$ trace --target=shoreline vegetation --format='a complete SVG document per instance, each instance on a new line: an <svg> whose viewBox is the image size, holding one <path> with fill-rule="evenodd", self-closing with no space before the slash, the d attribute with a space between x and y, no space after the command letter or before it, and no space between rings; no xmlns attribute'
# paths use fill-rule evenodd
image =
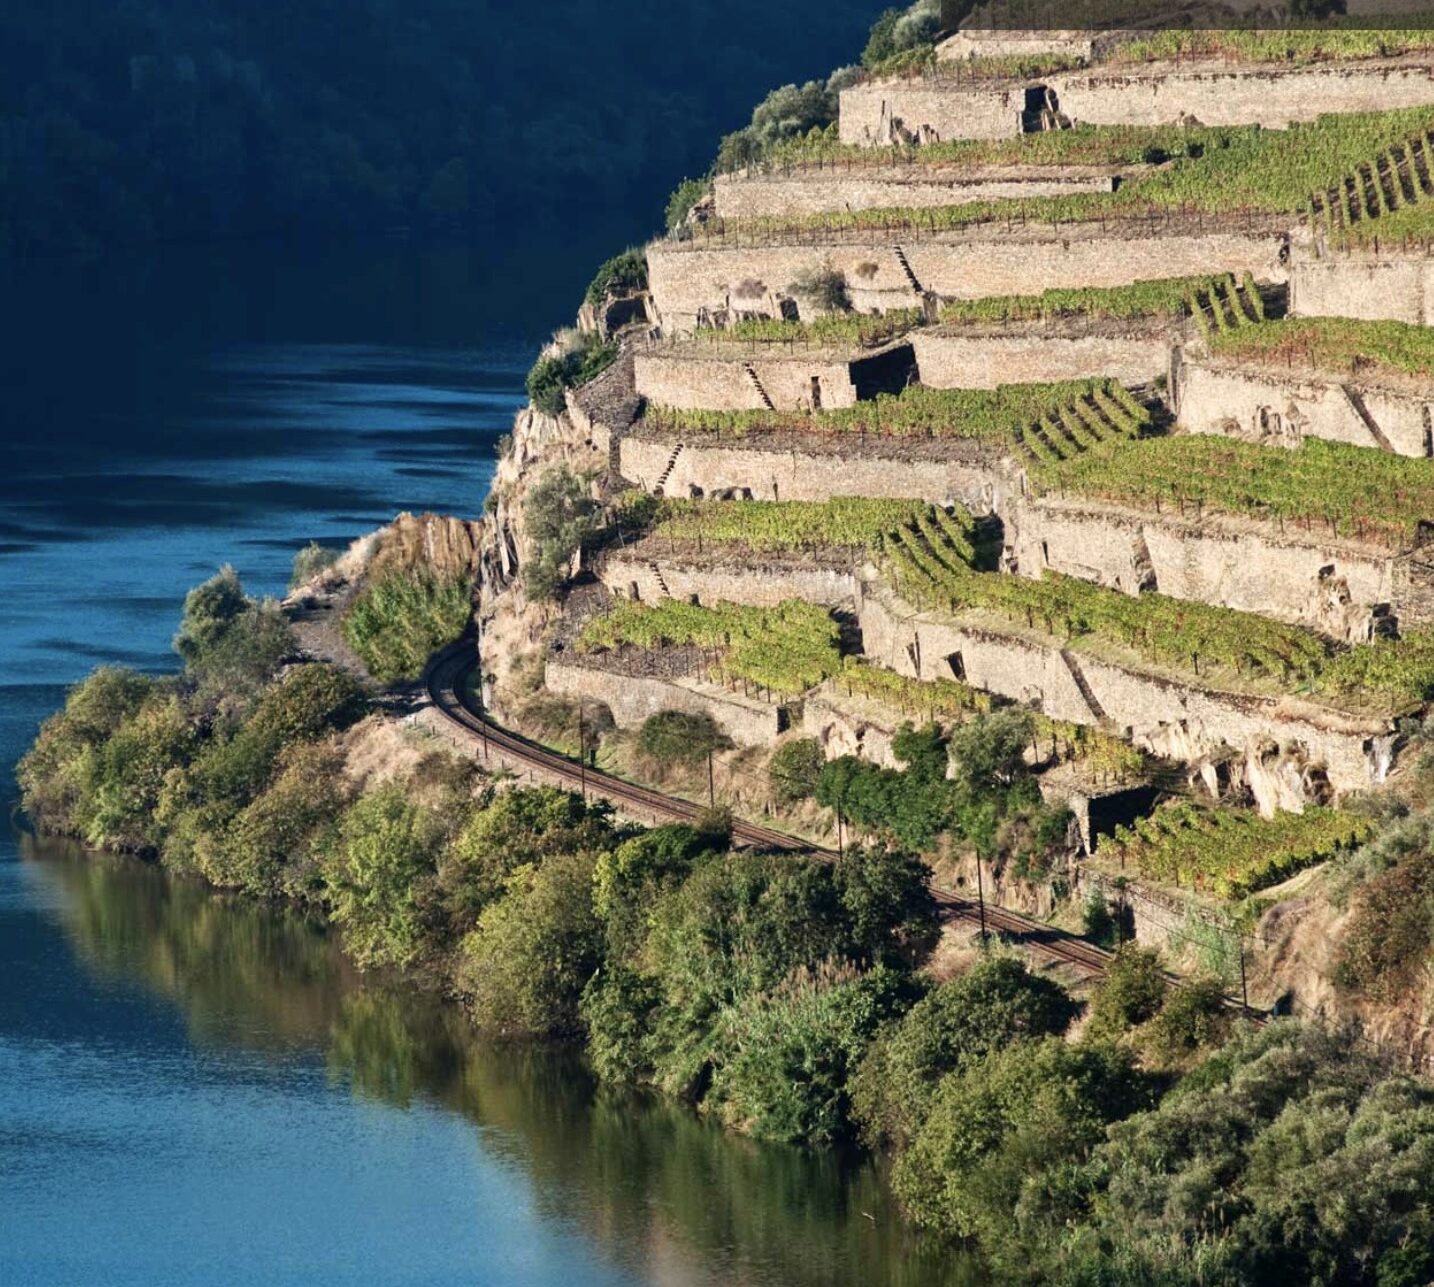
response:
<svg viewBox="0 0 1434 1287"><path fill-rule="evenodd" d="M844 794L873 837L836 860L733 850L729 819L717 810L695 826L632 827L572 793L486 781L470 762L413 742L376 751L395 726L374 712L374 689L329 662L292 663L294 634L277 604L250 599L228 569L190 593L175 644L184 670L162 679L106 666L75 687L19 766L25 806L38 829L150 858L167 870L261 899L285 899L329 920L360 967L396 971L452 997L491 1038L573 1042L604 1084L651 1088L754 1138L820 1146L855 1143L890 1157L892 1190L913 1223L934 1238L966 1246L999 1281L1144 1282L1281 1281L1421 1283L1434 1271L1434 1086L1396 1073L1347 1038L1289 1020L1253 1028L1225 1008L1218 981L1171 986L1156 953L1128 944L1087 1003L1001 947L938 963L939 922L921 855L943 826L996 846L1052 829L1019 766L1028 730L1011 711L976 716L949 748L935 727L902 733L903 770L820 772L813 762L795 793ZM416 576L380 596L394 607L442 604L443 587ZM424 657L453 622L437 610L408 657ZM1357 1207L1333 1209L1357 1183Z"/></svg>

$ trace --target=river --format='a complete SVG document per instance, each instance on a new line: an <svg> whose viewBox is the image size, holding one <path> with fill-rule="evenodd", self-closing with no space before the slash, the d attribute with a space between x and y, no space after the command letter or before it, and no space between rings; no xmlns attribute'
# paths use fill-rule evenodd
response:
<svg viewBox="0 0 1434 1287"><path fill-rule="evenodd" d="M900 1225L872 1165L835 1155L765 1147L720 1132L675 1105L600 1091L571 1054L482 1044L450 1009L356 975L323 929L292 912L218 896L134 861L97 855L0 829L0 1283L21 1284L637 1284L943 1284L969 1281L963 1261L914 1242ZM0 270L12 331L0 358L0 764L7 803L14 799L13 764L68 684L102 662L165 671L183 590L229 561L253 593L280 593L294 549L311 539L340 544L404 508L477 514L536 344L613 242L604 229L579 245L510 250L500 261L470 250L415 250L399 244L340 244L301 254L265 246L170 250Z"/></svg>

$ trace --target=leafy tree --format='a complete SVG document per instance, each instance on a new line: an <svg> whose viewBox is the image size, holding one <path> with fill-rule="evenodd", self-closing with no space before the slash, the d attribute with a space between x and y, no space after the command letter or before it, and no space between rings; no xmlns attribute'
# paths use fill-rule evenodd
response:
<svg viewBox="0 0 1434 1287"><path fill-rule="evenodd" d="M719 859L722 839L686 824L671 824L644 831L599 855L594 874L594 907L605 927L607 958L617 963L635 955L641 946L650 908L662 895L679 885L699 862Z"/></svg>
<svg viewBox="0 0 1434 1287"><path fill-rule="evenodd" d="M91 844L116 849L147 852L156 849L163 838L154 817L167 775L187 762L195 743L194 733L177 697L155 695L115 730L99 752L94 764L94 799L85 821L85 836Z"/></svg>
<svg viewBox="0 0 1434 1287"><path fill-rule="evenodd" d="M575 475L565 466L559 466L546 472L526 498L523 512L529 546L529 558L524 570L525 583L530 596L539 600L554 598L566 579L568 568L574 557L594 536L598 529L598 507L585 480Z"/></svg>
<svg viewBox="0 0 1434 1287"><path fill-rule="evenodd" d="M535 407L549 416L558 416L566 410L565 390L586 384L613 363L619 352L616 344L606 343L595 333L568 330L559 333L548 350L539 357L529 372L526 383L528 397Z"/></svg>
<svg viewBox="0 0 1434 1287"><path fill-rule="evenodd" d="M1168 984L1158 952L1128 942L1118 950L1092 1000L1090 1026L1091 1033L1114 1038L1154 1017L1165 1000Z"/></svg>
<svg viewBox="0 0 1434 1287"><path fill-rule="evenodd" d="M802 737L784 743L773 753L768 765L768 776L773 794L780 803L792 804L812 797L816 790L826 759L820 743L814 738Z"/></svg>
<svg viewBox="0 0 1434 1287"><path fill-rule="evenodd" d="M1106 1127L1149 1100L1148 1086L1125 1053L1111 1046L1074 1046L1055 1036L1039 1040L1010 1042L965 1064L939 1082L924 1121L895 1164L891 1183L907 1212L918 1224L949 1237L979 1237L984 1244L1019 1238L1010 1227L1028 1205L1042 1203L1035 1191L1051 1172L1083 1159L1105 1137Z"/></svg>
<svg viewBox="0 0 1434 1287"><path fill-rule="evenodd" d="M1030 714L1018 708L1006 708L986 714L957 727L951 734L949 746L954 782L964 794L977 798L989 797L1008 789L1027 772L1023 755L1032 742L1033 728Z"/></svg>
<svg viewBox="0 0 1434 1287"><path fill-rule="evenodd" d="M586 302L595 307L599 306L607 299L646 290L648 281L648 271L645 248L630 247L601 264L585 293Z"/></svg>
<svg viewBox="0 0 1434 1287"><path fill-rule="evenodd" d="M931 869L917 857L881 847L850 846L832 868L833 880L846 925L845 956L859 962L913 967L922 964L935 946L941 932L938 910L930 889Z"/></svg>
<svg viewBox="0 0 1434 1287"><path fill-rule="evenodd" d="M824 966L814 971L800 970L773 992L750 994L723 1018L715 1043L716 1067L705 1105L729 1124L759 1138L790 1142L828 1143L842 1138L849 1130L847 1085L850 1074L877 1028L904 1011L914 995L908 975L880 967L864 974L849 968Z"/></svg>
<svg viewBox="0 0 1434 1287"><path fill-rule="evenodd" d="M439 887L443 904L457 932L469 930L483 909L506 891L510 876L522 866L537 866L555 856L569 852L603 849L614 839L611 808L604 802L587 803L576 793L548 787L511 789L500 793L475 810L444 855L439 870Z"/></svg>
<svg viewBox="0 0 1434 1287"><path fill-rule="evenodd" d="M932 45L941 31L941 8L939 0L918 0L907 8L891 8L882 13L873 26L862 56L863 66L877 71L898 56Z"/></svg>
<svg viewBox="0 0 1434 1287"><path fill-rule="evenodd" d="M815 798L820 805L836 809L866 831L893 834L903 847L917 851L930 850L938 835L952 823L955 798L945 775L946 756L944 734L933 724L918 731L906 724L893 741L893 752L907 764L905 770L890 770L849 755L826 763L819 780Z"/></svg>
<svg viewBox="0 0 1434 1287"><path fill-rule="evenodd" d="M424 948L432 881L442 840L441 821L412 802L402 785L389 784L361 797L341 817L337 844L325 855L323 872L328 888L332 919L345 930L345 944L361 966L404 966L413 963Z"/></svg>
<svg viewBox="0 0 1434 1287"><path fill-rule="evenodd" d="M871 1047L862 1062L853 1090L854 1109L865 1139L874 1147L881 1143L905 1144L924 1120L938 1081L964 1064L1019 1040L1034 1040L1063 1033L1079 1008L1067 992L1052 980L1032 973L1022 961L1010 955L986 957L964 974L933 989Z"/></svg>
<svg viewBox="0 0 1434 1287"><path fill-rule="evenodd" d="M457 977L480 1027L507 1035L571 1035L581 1031L580 997L602 960L602 931L591 901L595 858L589 853L553 855L540 866L520 866L509 878L505 894L482 911L477 928L464 939Z"/></svg>

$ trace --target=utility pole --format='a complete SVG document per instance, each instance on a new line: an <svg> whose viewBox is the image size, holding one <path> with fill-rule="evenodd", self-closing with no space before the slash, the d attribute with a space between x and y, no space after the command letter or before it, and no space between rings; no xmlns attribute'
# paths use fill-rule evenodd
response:
<svg viewBox="0 0 1434 1287"><path fill-rule="evenodd" d="M843 820L840 808L838 806L837 811L837 830L838 852L839 859L843 858L843 847L842 828Z"/></svg>
<svg viewBox="0 0 1434 1287"><path fill-rule="evenodd" d="M1242 1004L1245 1010L1249 1011L1246 967L1243 936L1239 936L1239 949L1242 995Z"/></svg>
<svg viewBox="0 0 1434 1287"><path fill-rule="evenodd" d="M988 936L984 898L984 887L981 858L978 853L976 858L977 868L978 894L978 903L981 929L980 930L983 948L988 944Z"/></svg>
<svg viewBox="0 0 1434 1287"><path fill-rule="evenodd" d="M709 788L709 810L715 810L715 784L713 754L713 748L709 745L707 756L708 766Z"/></svg>
<svg viewBox="0 0 1434 1287"><path fill-rule="evenodd" d="M582 799L586 802L586 759L585 732L582 707L579 703L578 720L580 775Z"/></svg>

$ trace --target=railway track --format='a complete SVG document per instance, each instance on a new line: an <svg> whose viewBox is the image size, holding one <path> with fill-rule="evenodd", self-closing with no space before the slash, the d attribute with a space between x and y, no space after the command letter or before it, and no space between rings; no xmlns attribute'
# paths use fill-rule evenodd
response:
<svg viewBox="0 0 1434 1287"><path fill-rule="evenodd" d="M467 680L478 663L471 641L465 641L436 654L422 681L435 710L457 729L465 733L490 761L495 754L506 767L524 768L605 799L635 815L675 822L695 822L704 811L699 805L588 767L488 721L468 694ZM1044 958L1094 975L1104 973L1113 954L1090 942L1004 908L987 905L983 911L978 903L933 886L932 893L945 919L984 927ZM811 853L834 858L837 852L749 821L733 819L732 838L741 845L770 851Z"/></svg>

